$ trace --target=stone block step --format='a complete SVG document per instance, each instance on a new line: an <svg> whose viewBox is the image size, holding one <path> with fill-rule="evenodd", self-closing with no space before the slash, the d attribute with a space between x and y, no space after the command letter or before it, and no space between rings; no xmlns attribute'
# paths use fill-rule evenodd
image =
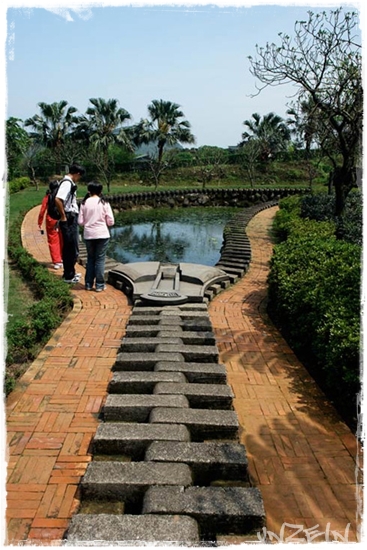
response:
<svg viewBox="0 0 367 550"><path fill-rule="evenodd" d="M181 326L184 331L212 331L212 325L210 319L204 317L204 318L192 320L185 320L181 322Z"/></svg>
<svg viewBox="0 0 367 550"><path fill-rule="evenodd" d="M244 247L251 248L249 238L245 235L231 235L225 238L225 246L229 245L230 246L232 245Z"/></svg>
<svg viewBox="0 0 367 550"><path fill-rule="evenodd" d="M198 525L194 519L184 515L180 516L162 515L135 515L127 514L121 515L99 514L75 514L72 519L68 528L65 541L63 541L63 546L83 546L83 543L91 543L87 546L102 545L104 541L112 544L108 546L146 546L146 543L159 543L171 546L198 546L200 539Z"/></svg>
<svg viewBox="0 0 367 550"><path fill-rule="evenodd" d="M137 372L131 371L125 371L121 372L115 372L108 385L108 393L122 394L126 393L133 394L152 394L155 386L159 382L170 382L183 383L187 380L182 372L168 372L146 371L141 371Z"/></svg>
<svg viewBox="0 0 367 550"><path fill-rule="evenodd" d="M242 444L238 443L206 442L176 442L154 441L148 448L145 455L145 460L174 463L179 462L185 463L190 466L194 479L194 485L200 485L208 484L215 480L237 480L248 481L248 463L245 448Z"/></svg>
<svg viewBox="0 0 367 550"><path fill-rule="evenodd" d="M233 393L230 386L221 384L208 384L186 383L176 383L158 382L153 391L154 394L162 395L170 395L185 396L188 400L190 407L204 409L232 409Z"/></svg>
<svg viewBox="0 0 367 550"><path fill-rule="evenodd" d="M177 305L173 305L157 306L151 305L147 306L144 302L140 302L139 308L136 308L134 303L134 312L137 311L145 314L160 313L164 307L164 311L169 311L173 313L179 313L182 311L207 311L206 305L199 303L188 303Z"/></svg>
<svg viewBox="0 0 367 550"><path fill-rule="evenodd" d="M136 460L142 459L147 448L152 441L190 441L190 434L187 427L181 424L172 424L167 426L166 424L154 424L119 422L106 422L99 425L93 440L93 452L96 454L105 454L109 455L118 454L126 456Z"/></svg>
<svg viewBox="0 0 367 550"><path fill-rule="evenodd" d="M164 337L167 338L171 333L171 338L174 337L180 339L184 345L193 345L212 346L216 346L216 340L213 332L205 331L182 331L182 329L177 331L170 331L162 330L159 334L160 339ZM168 343L167 341L163 343Z"/></svg>
<svg viewBox="0 0 367 550"><path fill-rule="evenodd" d="M242 278L245 272L244 269L237 268L233 267L226 267L223 263L219 263L214 266L224 271L230 276L232 276L232 278Z"/></svg>
<svg viewBox="0 0 367 550"><path fill-rule="evenodd" d="M189 407L189 400L183 395L167 395L125 394L109 394L103 408L103 420L107 422L113 421L134 422L147 422L149 419L149 415L152 409L156 407Z"/></svg>
<svg viewBox="0 0 367 550"><path fill-rule="evenodd" d="M220 257L220 263L222 264L227 261L240 262L244 262L249 263L251 259L251 255L248 253L243 253L231 254L233 253L227 251L223 251Z"/></svg>
<svg viewBox="0 0 367 550"><path fill-rule="evenodd" d="M192 441L203 441L209 439L233 439L238 437L238 429L239 427L237 415L234 411L205 409L190 409L157 408L152 410L150 417L150 423L169 424L183 424L189 429Z"/></svg>
<svg viewBox="0 0 367 550"><path fill-rule="evenodd" d="M265 524L265 512L261 495L257 488L247 487L186 487L150 487L144 496L143 513L152 514L185 514L197 520L202 532L207 534L229 534L247 534L261 529Z"/></svg>
<svg viewBox="0 0 367 550"><path fill-rule="evenodd" d="M107 499L124 501L126 511L132 506L136 506L149 487L153 485L159 486L164 485L178 485L187 486L192 484L192 476L189 466L185 464L181 464L150 462L133 462L99 461L94 460L89 464L83 477L80 486L83 498L94 499Z"/></svg>
<svg viewBox="0 0 367 550"><path fill-rule="evenodd" d="M195 320L208 317L207 306L205 306L205 310L203 309L202 311L198 310L197 311L191 310L180 310L179 314L178 315L181 319L186 320ZM176 312L172 312L166 308L162 308L161 318L171 317L177 315L177 313Z"/></svg>
<svg viewBox="0 0 367 550"><path fill-rule="evenodd" d="M128 353L131 352L154 352L158 344L168 344L172 346L179 346L183 344L183 341L179 338L170 336L166 337L158 337L131 337L123 339L120 348L120 352Z"/></svg>
<svg viewBox="0 0 367 550"><path fill-rule="evenodd" d="M128 325L126 328L125 338L134 338L145 337L149 338L156 337L166 337L170 336L179 337L186 336L186 333L193 334L207 338L211 336L214 338L211 323L206 323L205 325L198 323L192 323L192 325L184 323L180 323L179 325L166 324L160 325L161 324L151 325Z"/></svg>
<svg viewBox="0 0 367 550"><path fill-rule="evenodd" d="M175 326L169 325L161 326L157 325L153 326L136 325L127 327L125 336L120 349L122 351L130 351L129 348L124 347L124 343L128 345L133 341L139 339L144 339L149 342L154 337L158 343L162 339L175 338L175 339L179 338L184 345L190 345L199 343L205 345L215 345L216 340L210 326L208 330L186 330L181 326Z"/></svg>
<svg viewBox="0 0 367 550"><path fill-rule="evenodd" d="M226 384L227 380L226 369L223 364L211 363L176 362L164 361L160 361L154 366L154 371L159 372L182 372L189 383L214 384Z"/></svg>
<svg viewBox="0 0 367 550"><path fill-rule="evenodd" d="M159 344L156 348L156 353L159 354L164 353L169 354L182 355L185 361L192 362L217 362L219 359L219 355L218 350L216 346L188 345L181 345Z"/></svg>
<svg viewBox="0 0 367 550"><path fill-rule="evenodd" d="M173 351L173 353L170 349L166 351L144 352L122 352L117 354L115 363L112 368L112 371L152 371L157 362L161 361L180 362L184 361L184 356L180 353Z"/></svg>

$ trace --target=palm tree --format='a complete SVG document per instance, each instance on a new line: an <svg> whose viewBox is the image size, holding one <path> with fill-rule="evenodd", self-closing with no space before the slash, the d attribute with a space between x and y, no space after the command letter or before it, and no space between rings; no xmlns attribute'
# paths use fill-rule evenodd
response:
<svg viewBox="0 0 367 550"><path fill-rule="evenodd" d="M125 148L129 150L133 149L130 139L127 132L122 126L131 116L125 109L119 108L117 99L90 98L89 102L93 105L86 110L86 116L80 118L76 136L83 139L91 148L93 155L93 160L97 165L100 173L107 185L108 191L110 191L110 184L113 173L113 163L111 160L111 146L115 144L120 144Z"/></svg>
<svg viewBox="0 0 367 550"><path fill-rule="evenodd" d="M279 151L284 150L290 139L290 131L283 119L279 116L271 112L261 117L259 113L254 113L252 116L252 120L245 120L243 124L248 127L251 133L247 132L247 131L242 134L243 141L241 145L252 139L257 139L261 149L261 157L263 161L268 161Z"/></svg>
<svg viewBox="0 0 367 550"><path fill-rule="evenodd" d="M152 142L157 144L157 153L154 171L157 173L156 187L158 184L161 171L164 148L168 145L172 147L180 143L195 143L195 138L190 130L191 126L187 120L183 119L184 115L178 104L169 101L161 100L153 100L148 107L149 119L142 119L139 124L135 126L135 131L134 140L136 144L150 143Z"/></svg>
<svg viewBox="0 0 367 550"><path fill-rule="evenodd" d="M50 104L42 102L38 103L41 113L35 115L24 122L24 125L33 128L33 132L30 133L30 137L34 138L34 140L49 149L50 149L55 159L57 175L61 172L61 166L63 150L64 146L74 127L78 120L74 115L77 111L76 107L69 106L67 101L64 100Z"/></svg>

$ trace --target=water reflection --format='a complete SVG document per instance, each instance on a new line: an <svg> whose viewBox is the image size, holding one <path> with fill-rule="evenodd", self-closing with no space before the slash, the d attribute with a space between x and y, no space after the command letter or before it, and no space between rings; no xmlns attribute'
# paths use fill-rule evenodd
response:
<svg viewBox="0 0 367 550"><path fill-rule="evenodd" d="M143 261L154 261L178 263L182 262L195 263L213 266L218 262L223 239L223 231L226 224L239 209L233 208L191 208L189 209L156 209L152 211L122 213L116 219L116 224L111 230L111 238L108 252L108 256L113 258L122 263L129 263Z"/></svg>

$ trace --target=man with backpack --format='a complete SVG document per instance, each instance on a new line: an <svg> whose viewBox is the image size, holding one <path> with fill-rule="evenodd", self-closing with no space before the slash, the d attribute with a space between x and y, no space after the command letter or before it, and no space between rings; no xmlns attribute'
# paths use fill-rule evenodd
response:
<svg viewBox="0 0 367 550"><path fill-rule="evenodd" d="M69 173L65 175L60 184L55 199L55 204L59 212L60 217L58 224L62 234L63 242L62 256L64 269L63 278L65 282L72 284L79 283L81 275L75 272L75 266L79 252L78 207L76 196L77 185L76 184L85 173L85 168L77 164L72 164L69 169Z"/></svg>

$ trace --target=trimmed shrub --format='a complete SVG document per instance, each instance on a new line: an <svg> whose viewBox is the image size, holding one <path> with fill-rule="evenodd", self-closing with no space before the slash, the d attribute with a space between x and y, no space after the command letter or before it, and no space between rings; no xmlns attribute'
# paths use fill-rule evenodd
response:
<svg viewBox="0 0 367 550"><path fill-rule="evenodd" d="M29 177L18 177L8 182L9 190L10 194L12 194L22 190L30 186L31 184Z"/></svg>
<svg viewBox="0 0 367 550"><path fill-rule="evenodd" d="M27 319L16 322L6 329L7 347L6 366L17 364L24 364L35 359L39 345L44 343L61 323L66 313L72 308L73 302L69 287L65 282L57 278L35 260L20 244L20 226L24 215L21 215L11 223L8 240L8 254L16 263L24 278L32 283L32 288L38 301L31 306L27 313ZM6 370L4 384L5 392L7 396L15 385L14 373ZM15 369L16 376L20 374L19 369Z"/></svg>
<svg viewBox="0 0 367 550"><path fill-rule="evenodd" d="M335 213L335 196L322 193L312 195L308 195L302 198L300 205L300 213L301 217L319 221L333 221L336 226L336 234L338 238L355 244L362 245L362 226L363 222L362 201L362 197L360 191L356 191L349 194L347 198L344 212L342 218L336 218Z"/></svg>
<svg viewBox="0 0 367 550"><path fill-rule="evenodd" d="M361 247L336 238L334 222L319 222L307 219L298 219L294 209L291 221L287 226L287 240L275 246L268 280L269 288L269 314L284 334L292 347L310 369L313 376L346 419L350 423L357 413L356 396L360 389L360 293L361 271ZM278 214L284 219L281 209Z"/></svg>

